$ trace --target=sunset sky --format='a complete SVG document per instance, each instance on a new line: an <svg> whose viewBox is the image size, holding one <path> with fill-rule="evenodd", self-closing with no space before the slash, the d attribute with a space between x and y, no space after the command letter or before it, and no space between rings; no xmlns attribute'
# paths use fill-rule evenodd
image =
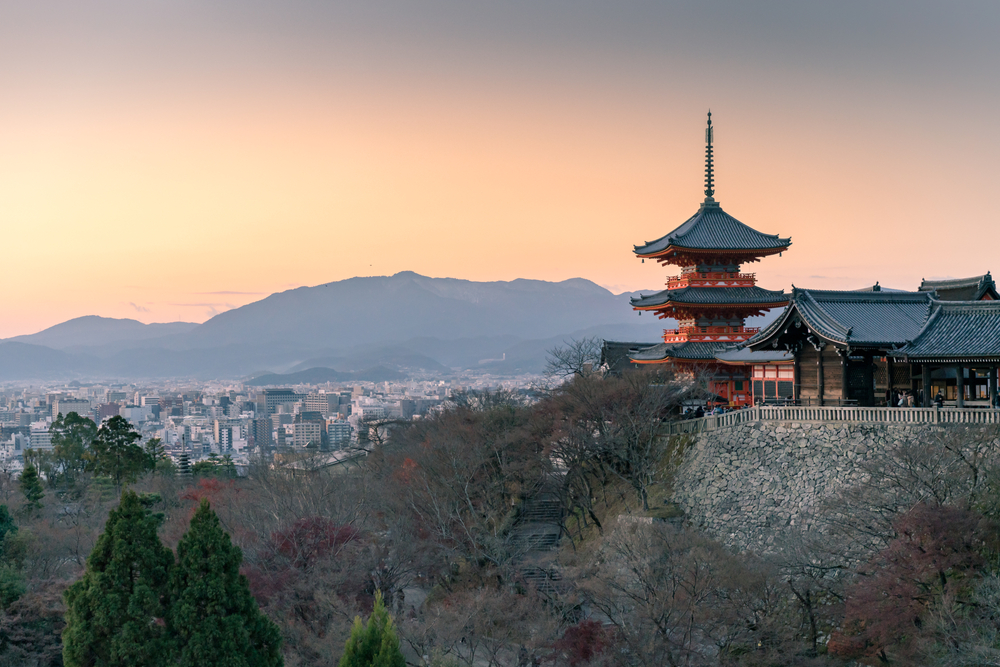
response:
<svg viewBox="0 0 1000 667"><path fill-rule="evenodd" d="M615 291L662 288L666 271L633 258L632 245L662 236L695 212L702 199L704 121L709 107L716 125L717 194L724 210L761 231L793 237L791 251L752 266L764 287L856 288L874 283L913 290L922 277L959 277L1000 270L999 128L1000 2L970 2L620 1L558 0L454 1L190 0L0 0L0 224L3 253L0 337L29 333L82 314L135 318L145 322L195 321L291 287L411 270L425 275L483 280L588 278Z"/></svg>

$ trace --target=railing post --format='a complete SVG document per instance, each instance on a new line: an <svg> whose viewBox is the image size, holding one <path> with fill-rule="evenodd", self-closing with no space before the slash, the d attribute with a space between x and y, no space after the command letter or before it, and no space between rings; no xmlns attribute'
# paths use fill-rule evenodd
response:
<svg viewBox="0 0 1000 667"><path fill-rule="evenodd" d="M933 423L938 424L940 423L940 410L939 406L935 403L934 410L934 418Z"/></svg>

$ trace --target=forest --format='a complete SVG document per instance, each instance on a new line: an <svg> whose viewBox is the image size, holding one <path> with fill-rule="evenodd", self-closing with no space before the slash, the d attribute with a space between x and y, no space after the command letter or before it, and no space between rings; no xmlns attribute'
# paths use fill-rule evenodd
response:
<svg viewBox="0 0 1000 667"><path fill-rule="evenodd" d="M349 466L310 465L310 458L279 457L254 461L244 477L224 461L210 462L182 476L155 441L139 447L137 434L119 417L99 426L72 413L54 423L52 451L28 454L21 478L0 475L0 665L62 665L64 636L78 632L76 599L106 557L106 542L127 517L143 531L166 575L138 615L168 633L188 627L173 611L193 588L184 583L194 545L228 554L227 596L253 595L242 608L278 662L297 667L339 664L356 618L390 614L407 664L439 666L762 665L1000 665L1000 477L996 432L952 431L896 449L866 469L865 482L823 502L823 531L781 526L760 552L740 551L686 523L670 492L689 436L663 437L663 428L697 392L697 384L659 371L605 377L580 370L533 400L505 391L462 394L446 410L420 421L369 425L365 457ZM114 664L148 664L135 657Z"/></svg>

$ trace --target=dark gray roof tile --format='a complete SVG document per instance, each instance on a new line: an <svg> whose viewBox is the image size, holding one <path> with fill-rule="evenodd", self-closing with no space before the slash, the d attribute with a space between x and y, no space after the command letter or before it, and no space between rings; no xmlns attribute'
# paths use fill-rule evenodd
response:
<svg viewBox="0 0 1000 667"><path fill-rule="evenodd" d="M666 290L650 295L641 295L637 298L632 298L631 303L634 308L650 308L670 304L735 304L780 306L788 302L788 295L783 291L766 290L756 286L752 287L689 287L672 290Z"/></svg>
<svg viewBox="0 0 1000 667"><path fill-rule="evenodd" d="M936 301L931 314L924 326L912 340L895 352L894 356L909 358L914 361L976 361L1000 361L1000 301L974 301L970 302Z"/></svg>
<svg viewBox="0 0 1000 667"><path fill-rule="evenodd" d="M764 234L746 225L723 211L715 201L706 201L694 216L666 235L656 240L634 248L635 255L648 256L662 252L671 246L695 250L768 250L772 251L787 248L791 243L790 238L780 238L776 235Z"/></svg>
<svg viewBox="0 0 1000 667"><path fill-rule="evenodd" d="M934 294L926 292L872 292L793 289L789 304L780 317L746 343L755 349L785 329L793 315L797 314L810 329L823 338L839 344L874 347L902 344L914 337L928 319Z"/></svg>

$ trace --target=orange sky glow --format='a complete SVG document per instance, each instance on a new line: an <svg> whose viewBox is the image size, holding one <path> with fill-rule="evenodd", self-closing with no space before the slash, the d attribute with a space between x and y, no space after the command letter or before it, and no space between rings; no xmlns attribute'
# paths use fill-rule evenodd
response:
<svg viewBox="0 0 1000 667"><path fill-rule="evenodd" d="M588 278L615 291L662 288L665 270L632 257L631 246L661 236L693 214L703 198L703 127L709 106L716 126L716 197L728 213L761 231L793 237L791 251L749 267L765 288L856 288L873 284L913 290L922 277L959 277L999 270L1000 227L993 202L1000 134L992 122L1000 93L988 84L1000 58L1000 45L983 31L1000 17L992 3L895 4L901 14L847 2L833 14L794 13L792 3L760 3L762 16L741 16L738 3L704 3L704 9L646 3L616 15L609 4L583 3L570 21L516 2L498 19L495 8L474 3L450 23L443 20L459 3L429 2L420 21L406 21L413 2L381 14L319 13L311 2L290 2L284 11L256 3L221 2L210 12L191 2L152 2L144 13L110 0L85 9L66 2L44 9L0 5L0 223L4 242L0 337L31 333L73 317L91 314L153 322L197 321L291 287L403 271L476 280ZM767 12L794 14L776 25Z"/></svg>

